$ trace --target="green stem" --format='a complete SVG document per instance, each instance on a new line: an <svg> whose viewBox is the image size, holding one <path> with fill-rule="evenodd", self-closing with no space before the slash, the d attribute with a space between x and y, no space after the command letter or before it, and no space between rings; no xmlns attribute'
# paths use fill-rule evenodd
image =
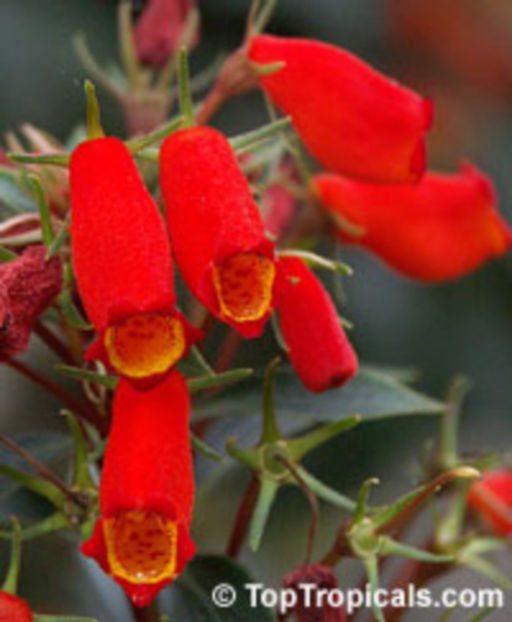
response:
<svg viewBox="0 0 512 622"><path fill-rule="evenodd" d="M190 76L189 71L187 51L185 47L181 47L179 51L179 101L180 111L185 120L186 127L193 127L195 124L193 104L190 91Z"/></svg>

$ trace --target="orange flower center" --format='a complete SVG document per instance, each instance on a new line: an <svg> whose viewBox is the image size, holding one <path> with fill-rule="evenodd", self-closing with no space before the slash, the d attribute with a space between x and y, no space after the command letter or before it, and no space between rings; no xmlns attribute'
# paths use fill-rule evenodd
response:
<svg viewBox="0 0 512 622"><path fill-rule="evenodd" d="M128 377L137 378L142 378L157 374L164 373L180 359L186 349L186 340L184 327L182 322L178 317L161 315L147 314L131 317L120 324L107 329L104 340L110 363L117 370Z"/></svg>
<svg viewBox="0 0 512 622"><path fill-rule="evenodd" d="M275 266L272 260L254 253L241 253L228 258L219 267L215 266L213 270L213 282L218 298L220 309L227 316L238 322L253 321L258 320L266 314L272 302L272 291L275 275Z"/></svg>
<svg viewBox="0 0 512 622"><path fill-rule="evenodd" d="M139 584L157 583L175 575L176 569L178 530L176 523L156 512L141 510L130 510L119 513L116 517L103 519L103 530L111 574L132 583Z"/></svg>

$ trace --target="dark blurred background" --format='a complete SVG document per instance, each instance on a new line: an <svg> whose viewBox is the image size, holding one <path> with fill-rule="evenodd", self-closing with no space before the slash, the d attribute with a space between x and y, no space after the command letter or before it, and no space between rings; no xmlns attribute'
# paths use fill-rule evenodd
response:
<svg viewBox="0 0 512 622"><path fill-rule="evenodd" d="M512 3L508 0L435 0L280 0L269 30L279 34L324 39L355 52L376 67L435 99L437 121L430 140L430 167L453 171L461 158L469 158L493 178L503 215L512 224ZM362 359L366 362L417 367L422 374L417 386L424 391L441 397L454 373L465 373L473 382L473 389L467 401L462 432L465 451L509 450L512 428L512 258L506 257L455 283L435 287L425 286L397 277L375 259L353 250L343 256L355 269L355 277L345 282L347 302L343 313L356 324L351 336ZM104 65L117 57L115 0L1 0L0 5L0 132L14 129L27 120L64 140L83 117L82 81L85 75L72 50L71 36L82 29L94 54ZM202 16L201 43L192 56L192 68L204 68L219 51L233 49L242 38L248 0L204 0L200 5ZM0 372L3 430L53 424L56 405L42 401L40 394L4 369ZM410 481L408 467L428 431L420 420L374 425L374 431L353 436L353 450L360 452L377 438L389 438L398 465L397 482ZM214 123L231 134L249 129L266 120L261 98L255 95L229 102L216 118ZM105 127L109 133L124 134L118 107L109 95L99 89ZM378 451L365 462L378 469ZM281 569L263 568L276 580ZM350 444L338 449L350 452Z"/></svg>

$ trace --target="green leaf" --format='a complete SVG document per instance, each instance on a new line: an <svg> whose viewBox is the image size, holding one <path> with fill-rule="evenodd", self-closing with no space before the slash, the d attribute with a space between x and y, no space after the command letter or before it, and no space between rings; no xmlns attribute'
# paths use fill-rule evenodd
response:
<svg viewBox="0 0 512 622"><path fill-rule="evenodd" d="M437 415L443 412L445 407L443 403L411 389L382 374L362 369L357 376L343 387L319 394L314 394L306 390L289 367L284 367L277 372L276 389L276 410L280 423L290 417L301 418L309 424L339 420L357 413L361 415L362 421L408 415ZM250 380L241 385L230 390L229 394L224 394L197 407L196 412L202 416L242 416L240 405L243 404L243 412L245 416L255 415L260 417L262 374L254 374Z"/></svg>
<svg viewBox="0 0 512 622"><path fill-rule="evenodd" d="M191 433L190 435L191 443L194 449L202 454L206 457L214 461L221 463L225 461L224 457L195 435Z"/></svg>
<svg viewBox="0 0 512 622"><path fill-rule="evenodd" d="M337 435L353 428L361 421L361 416L356 415L322 426L300 437L286 441L292 456L295 460L299 460L312 450Z"/></svg>
<svg viewBox="0 0 512 622"><path fill-rule="evenodd" d="M69 287L65 286L58 298L59 303L63 314L72 326L80 330L90 330L93 326L85 321L85 320L75 306L73 301L71 291Z"/></svg>
<svg viewBox="0 0 512 622"><path fill-rule="evenodd" d="M318 497L335 506L347 511L353 511L357 505L352 499L343 495L322 482L310 473L301 467L297 467L297 472L306 486L312 490Z"/></svg>
<svg viewBox="0 0 512 622"><path fill-rule="evenodd" d="M17 258L19 256L17 255L11 251L5 248L0 247L0 261L1 263L5 263L12 260Z"/></svg>
<svg viewBox="0 0 512 622"><path fill-rule="evenodd" d="M238 382L247 378L253 374L253 369L247 368L241 368L217 374L201 376L199 377L187 379L187 385L191 393L197 392L204 389L221 386Z"/></svg>
<svg viewBox="0 0 512 622"><path fill-rule="evenodd" d="M33 475L29 474L10 466L4 464L0 464L0 475L1 475L23 486L34 493L45 498L57 507L61 506L64 500L63 493L55 486L49 482Z"/></svg>
<svg viewBox="0 0 512 622"><path fill-rule="evenodd" d="M289 127L291 122L290 117L285 117L261 127L256 130L231 138L230 143L233 149L238 153L250 150L260 145L262 141L269 139Z"/></svg>
<svg viewBox="0 0 512 622"><path fill-rule="evenodd" d="M52 465L64 458L68 458L71 454L73 445L69 435L55 432L45 431L40 430L33 433L14 434L10 437L18 444L40 461L48 465ZM6 449L2 444L0 447L0 463L4 464L16 469L31 473L34 471L22 459ZM0 478L0 501L4 500L21 486L18 482L13 482L4 478Z"/></svg>
<svg viewBox="0 0 512 622"><path fill-rule="evenodd" d="M52 226L50 208L46 199L45 193L38 175L28 175L28 179L35 193L37 203L39 211L40 217L43 243L47 246L51 245L54 239L54 234Z"/></svg>
<svg viewBox="0 0 512 622"><path fill-rule="evenodd" d="M248 539L250 548L254 551L258 550L269 514L280 483L263 475L260 479L260 488L257 502L253 512L249 528L249 535Z"/></svg>
<svg viewBox="0 0 512 622"><path fill-rule="evenodd" d="M212 622L275 622L275 616L271 609L262 606L250 607L249 592L245 586L255 581L244 567L224 557L218 556L196 556L188 566L185 571L173 584L167 594L162 595L160 600L162 612L169 616L172 621L201 620ZM212 598L212 591L220 584L228 584L233 587L236 594L236 602L230 607L221 608L215 605Z"/></svg>
<svg viewBox="0 0 512 622"><path fill-rule="evenodd" d="M85 381L102 385L112 390L116 388L118 381L117 377L99 373L63 364L58 364L54 366L58 372L68 377L81 381Z"/></svg>
<svg viewBox="0 0 512 622"><path fill-rule="evenodd" d="M57 253L61 247L67 240L69 235L70 218L68 214L65 221L58 232L55 236L53 240L48 249L47 255L47 259L49 259Z"/></svg>
<svg viewBox="0 0 512 622"><path fill-rule="evenodd" d="M379 541L380 543L379 554L384 556L395 555L406 558L422 561L428 563L449 563L454 561L454 556L446 554L437 554L422 550L394 540L386 536L382 536Z"/></svg>
<svg viewBox="0 0 512 622"><path fill-rule="evenodd" d="M7 157L14 162L24 164L54 165L67 168L69 165L70 156L67 154L58 153L52 154L36 154L14 153L8 153Z"/></svg>
<svg viewBox="0 0 512 622"><path fill-rule="evenodd" d="M298 249L282 250L278 254L281 256L285 256L300 258L309 266L313 268L319 268L329 270L344 275L352 275L353 271L351 267L340 261L335 261L312 252Z"/></svg>

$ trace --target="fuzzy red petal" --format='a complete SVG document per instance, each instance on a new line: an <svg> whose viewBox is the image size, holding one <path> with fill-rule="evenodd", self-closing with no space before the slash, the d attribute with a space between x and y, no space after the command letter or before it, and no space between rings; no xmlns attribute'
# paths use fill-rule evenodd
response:
<svg viewBox="0 0 512 622"><path fill-rule="evenodd" d="M344 332L335 307L324 287L301 259L290 257L281 257L279 261L282 272L280 287L279 310L280 327L287 347L290 361L300 379L307 388L314 392L320 392L340 386L348 381L357 373L358 361L353 349Z"/></svg>
<svg viewBox="0 0 512 622"><path fill-rule="evenodd" d="M386 77L352 54L335 46L312 40L285 38L264 35L255 37L250 41L249 60L259 64L286 63L282 69L260 77L260 83L274 103L286 114L291 116L295 129L313 156L327 169L372 183L405 183L417 181L425 170L426 156L425 135L432 123L433 110L432 103L409 89Z"/></svg>
<svg viewBox="0 0 512 622"><path fill-rule="evenodd" d="M267 239L260 213L233 151L226 138L214 128L197 127L174 133L165 140L161 150L160 163L160 183L166 207L175 260L186 283L197 298L216 316L234 327L245 336L250 337L260 334L273 306L272 300L264 315L255 321L238 322L226 316L220 308L213 281L213 269L232 256L244 253L253 253L273 261L274 245Z"/></svg>
<svg viewBox="0 0 512 622"><path fill-rule="evenodd" d="M21 256L0 266L0 359L15 355L26 348L35 322L41 313L50 305L61 289L62 283L62 273L60 260L56 257L46 262L47 247L41 246L33 246L26 249Z"/></svg>
<svg viewBox="0 0 512 622"><path fill-rule="evenodd" d="M502 536L512 536L512 471L508 470L498 470L485 473L483 479L474 483L471 487L468 494L468 502L486 521L494 532Z"/></svg>
<svg viewBox="0 0 512 622"><path fill-rule="evenodd" d="M195 0L149 0L145 9L138 21L134 30L134 36L137 53L140 61L149 65L157 67L164 65L177 49L188 14L196 5Z"/></svg>
<svg viewBox="0 0 512 622"><path fill-rule="evenodd" d="M511 231L497 211L494 191L490 180L474 166L464 165L457 175L429 173L417 185L378 186L358 183L338 176L326 174L315 176L314 184L327 210L362 228L362 235L353 235L341 230L337 233L342 241L362 246L371 251L396 270L410 277L424 281L438 282L458 278L474 270L486 261L504 254L510 246L512 238Z"/></svg>
<svg viewBox="0 0 512 622"><path fill-rule="evenodd" d="M115 138L101 138L81 143L73 152L70 164L72 216L71 232L74 268L81 296L90 320L98 330L104 329L119 317L174 307L175 299L171 253L164 222L153 199L144 185L131 155L123 143Z"/></svg>
<svg viewBox="0 0 512 622"><path fill-rule="evenodd" d="M26 602L20 598L6 592L0 591L0 622L31 622L33 619L32 611Z"/></svg>

